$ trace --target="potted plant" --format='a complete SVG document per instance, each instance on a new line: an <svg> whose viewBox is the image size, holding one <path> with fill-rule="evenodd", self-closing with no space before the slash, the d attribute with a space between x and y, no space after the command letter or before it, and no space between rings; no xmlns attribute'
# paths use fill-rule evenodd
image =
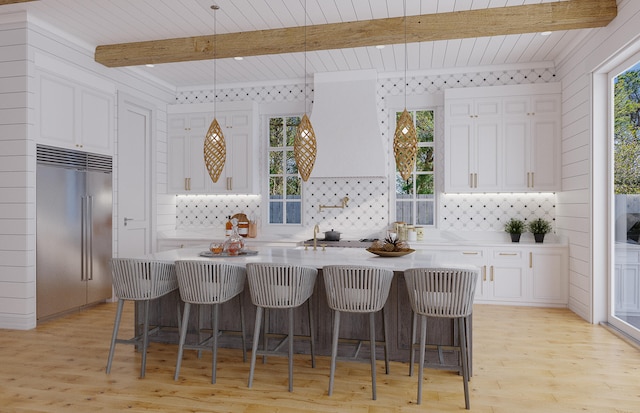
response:
<svg viewBox="0 0 640 413"><path fill-rule="evenodd" d="M512 218L507 223L505 226L505 231L510 234L512 242L519 242L521 234L525 231L525 225L523 221L518 219Z"/></svg>
<svg viewBox="0 0 640 413"><path fill-rule="evenodd" d="M541 218L537 218L528 224L529 231L534 234L534 238L536 243L542 243L544 239L545 234L551 231L551 224L547 221Z"/></svg>

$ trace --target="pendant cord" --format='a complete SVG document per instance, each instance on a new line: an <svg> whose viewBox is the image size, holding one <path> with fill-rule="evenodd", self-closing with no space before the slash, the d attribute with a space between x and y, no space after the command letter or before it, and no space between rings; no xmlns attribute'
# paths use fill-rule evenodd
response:
<svg viewBox="0 0 640 413"><path fill-rule="evenodd" d="M407 44L407 27L406 4L406 0L404 0L403 4L404 22L404 35L405 39L404 50L404 105L406 110L407 102L407 67L408 63Z"/></svg>
<svg viewBox="0 0 640 413"><path fill-rule="evenodd" d="M215 8L214 11L214 65L214 92L213 101L214 115L214 119L216 116L216 91L217 63L216 59L217 53L217 14Z"/></svg>
<svg viewBox="0 0 640 413"><path fill-rule="evenodd" d="M308 111L308 96L307 73L307 4L306 0L304 0L304 73L305 107L305 115Z"/></svg>

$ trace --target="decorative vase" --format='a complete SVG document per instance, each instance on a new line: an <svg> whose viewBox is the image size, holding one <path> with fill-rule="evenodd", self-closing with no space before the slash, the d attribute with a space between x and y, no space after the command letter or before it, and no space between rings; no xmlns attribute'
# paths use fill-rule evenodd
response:
<svg viewBox="0 0 640 413"><path fill-rule="evenodd" d="M543 242L545 235L544 233L534 233L534 238L536 243L543 243Z"/></svg>
<svg viewBox="0 0 640 413"><path fill-rule="evenodd" d="M238 232L238 220L235 218L231 219L232 225L232 232L230 236L225 240L223 247L223 252L226 252L229 256L234 256L238 255L244 246L244 242L242 238Z"/></svg>
<svg viewBox="0 0 640 413"><path fill-rule="evenodd" d="M511 238L511 241L515 243L519 242L520 241L521 233L512 233L510 234Z"/></svg>

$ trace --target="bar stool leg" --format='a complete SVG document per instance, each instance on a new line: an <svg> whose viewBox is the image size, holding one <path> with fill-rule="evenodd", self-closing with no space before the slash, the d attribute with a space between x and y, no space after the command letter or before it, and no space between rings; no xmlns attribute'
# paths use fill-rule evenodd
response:
<svg viewBox="0 0 640 413"><path fill-rule="evenodd" d="M150 300L145 300L144 307L144 324L143 339L142 360L141 367L140 378L145 378L146 366L147 350L148 344L149 322Z"/></svg>
<svg viewBox="0 0 640 413"><path fill-rule="evenodd" d="M183 317L181 325L179 341L178 355L174 377L174 381L177 381L179 377L184 348L188 326L188 322L190 311L191 303L185 303Z"/></svg>
<svg viewBox="0 0 640 413"><path fill-rule="evenodd" d="M313 317L312 304L311 296L307 301L308 309L308 318L310 334L310 346L311 352L312 368L316 368L315 353L315 326Z"/></svg>
<svg viewBox="0 0 640 413"><path fill-rule="evenodd" d="M375 337L375 313L369 313L369 318L370 340L370 351L371 367L372 389L372 399L375 400L377 399L376 388L376 370Z"/></svg>
<svg viewBox="0 0 640 413"><path fill-rule="evenodd" d="M465 407L468 411L470 409L470 405L468 384L469 380L468 359L467 349L466 334L463 318L458 318L459 332L460 337L459 337L461 349L461 356L463 376L464 389L465 401Z"/></svg>
<svg viewBox="0 0 640 413"><path fill-rule="evenodd" d="M330 371L330 378L328 395L331 396L333 392L335 371L336 369L336 363L337 353L338 339L340 320L340 311L333 311L333 323L332 346L332 351Z"/></svg>
<svg viewBox="0 0 640 413"><path fill-rule="evenodd" d="M414 312L412 312L411 338L410 349L410 356L409 377L413 376L414 367L415 361L415 345L416 341L417 319L417 314Z"/></svg>
<svg viewBox="0 0 640 413"><path fill-rule="evenodd" d="M268 340L267 333L268 335L269 315L269 309L265 308L264 309L263 334L263 350L266 352L268 349ZM263 354L262 359L262 364L266 364L267 357L266 354Z"/></svg>
<svg viewBox="0 0 640 413"><path fill-rule="evenodd" d="M108 375L110 372L116 344L117 337L120 324L122 312L124 304L124 300L120 299L118 301L112 336L106 371Z"/></svg>
<svg viewBox="0 0 640 413"><path fill-rule="evenodd" d="M425 351L427 319L425 315L420 315L421 326L420 335L420 349L419 364L418 385L417 404L421 404L422 398L422 388L424 372Z"/></svg>
<svg viewBox="0 0 640 413"><path fill-rule="evenodd" d="M288 309L289 322L288 343L288 359L289 381L289 392L293 392L293 354L294 342L293 344L294 338L294 318L293 307Z"/></svg>
<svg viewBox="0 0 640 413"><path fill-rule="evenodd" d="M390 372L389 354L388 347L388 341L389 343L388 337L386 325L387 325L386 319L387 317L385 309L383 306L382 313L383 332L384 338L384 346L385 368L385 373L388 375Z"/></svg>
<svg viewBox="0 0 640 413"><path fill-rule="evenodd" d="M248 387L251 388L252 386L253 379L256 360L256 356L260 334L260 330L263 312L264 310L263 308L258 306L256 310L256 314L254 331L252 349L251 362L249 379L248 383Z"/></svg>
<svg viewBox="0 0 640 413"><path fill-rule="evenodd" d="M243 362L247 362L246 335L244 305L244 300L242 296L242 291L238 296L240 304L241 331L242 346L243 358Z"/></svg>
<svg viewBox="0 0 640 413"><path fill-rule="evenodd" d="M216 383L217 360L218 340L218 335L219 313L219 304L213 304L212 327L212 335L213 339L212 341L213 345L212 352L212 384Z"/></svg>

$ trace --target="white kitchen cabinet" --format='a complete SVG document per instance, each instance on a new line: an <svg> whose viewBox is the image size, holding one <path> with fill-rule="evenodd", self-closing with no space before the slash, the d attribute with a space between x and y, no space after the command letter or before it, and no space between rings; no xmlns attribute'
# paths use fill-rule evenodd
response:
<svg viewBox="0 0 640 413"><path fill-rule="evenodd" d="M529 191L554 191L559 189L560 147L560 94L546 94L542 95L508 97L503 99L504 127L503 133L504 139L504 158L502 175L504 176L503 190L520 192Z"/></svg>
<svg viewBox="0 0 640 413"><path fill-rule="evenodd" d="M568 305L568 250L567 246L549 245L525 245L517 245L484 247L462 246L447 248L446 252L460 255L463 262L475 265L480 269L479 277L475 297L475 303L507 304L509 305L562 306Z"/></svg>
<svg viewBox="0 0 640 413"><path fill-rule="evenodd" d="M551 248L533 248L529 253L529 269L531 273L531 292L528 300L534 303L555 304L566 305L568 302L568 254L566 248L559 249Z"/></svg>
<svg viewBox="0 0 640 413"><path fill-rule="evenodd" d="M620 243L615 246L615 267L614 272L615 276L614 311L617 316L636 316L640 315L640 246L632 244Z"/></svg>
<svg viewBox="0 0 640 413"><path fill-rule="evenodd" d="M483 291L482 300L487 301L497 301L512 304L517 304L526 298L527 275L526 268L523 261L523 251L519 249L492 249L488 265L488 270L483 279Z"/></svg>
<svg viewBox="0 0 640 413"><path fill-rule="evenodd" d="M501 98L481 98L472 100L466 99L451 99L446 102L446 129L445 152L447 159L445 175L445 187L447 191L456 192L494 192L498 190L500 185L498 173L501 167L501 149L500 145L502 129L501 122Z"/></svg>
<svg viewBox="0 0 640 413"><path fill-rule="evenodd" d="M204 161L204 139L213 115L209 113L193 113L191 114L182 114L170 115L168 119L169 130L168 147L169 158L168 163L168 192L180 194L189 193L202 194L207 192L207 180L209 180Z"/></svg>
<svg viewBox="0 0 640 413"><path fill-rule="evenodd" d="M250 111L242 110L240 111L226 111L217 113L217 118L225 139L227 151L227 155L224 169L217 183L212 183L212 190L216 193L253 193L253 181L252 172L255 161L252 156L253 113Z"/></svg>
<svg viewBox="0 0 640 413"><path fill-rule="evenodd" d="M53 146L108 155L112 155L113 151L114 131L114 109L115 95L80 84L72 80L44 71L37 70L36 75L38 90L38 98L36 106L36 114L38 135L37 139L39 143L48 144Z"/></svg>
<svg viewBox="0 0 640 413"><path fill-rule="evenodd" d="M537 85L527 85L450 89L445 90L445 192L510 192L553 191L559 189L560 133L560 97L558 84L541 84Z"/></svg>
<svg viewBox="0 0 640 413"><path fill-rule="evenodd" d="M236 102L228 105L217 104L215 115L225 139L226 155L224 168L216 184L211 180L204 162L204 139L214 116L213 106L204 104L192 105L177 105L169 109L168 188L169 193L183 194L187 193L198 194L249 194L255 192L257 166L257 160L255 144L253 136L257 129L255 125L256 113L253 102Z"/></svg>

